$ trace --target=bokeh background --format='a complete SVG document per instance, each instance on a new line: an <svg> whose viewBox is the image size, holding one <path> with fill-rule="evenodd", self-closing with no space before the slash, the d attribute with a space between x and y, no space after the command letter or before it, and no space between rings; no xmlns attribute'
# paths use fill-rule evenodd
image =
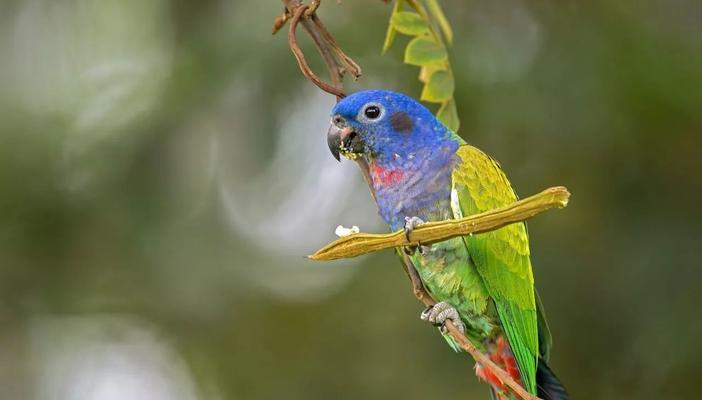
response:
<svg viewBox="0 0 702 400"><path fill-rule="evenodd" d="M271 20L283 10L280 1L88 0L3 0L0 4L0 399L368 399L487 398L487 388L476 382L468 356L452 353L433 329L419 320L421 306L413 297L400 265L390 251L343 262L315 263L302 257L332 238L335 225L358 225L366 231L384 230L359 173L351 163L336 164L326 149L325 136L332 99L302 79L283 35L270 36ZM500 160L522 197L561 183L574 193L569 208L539 216L529 224L537 285L545 303L555 340L552 365L577 399L686 399L700 397L702 365L700 203L702 191L702 3L692 0L572 1L472 0L443 3L456 33L451 51L462 136ZM379 86L418 95L417 68L401 64L403 39L385 57L380 52L390 7L376 0L323 2L320 14L343 48L363 66L365 75L359 82L346 82L351 91ZM316 70L322 71L304 34L300 38Z"/></svg>

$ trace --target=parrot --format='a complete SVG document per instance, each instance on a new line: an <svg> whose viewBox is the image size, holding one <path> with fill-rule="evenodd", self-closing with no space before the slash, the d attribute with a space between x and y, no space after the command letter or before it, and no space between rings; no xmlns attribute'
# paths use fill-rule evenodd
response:
<svg viewBox="0 0 702 400"><path fill-rule="evenodd" d="M517 201L517 197L499 163L485 153L469 144L442 123L422 104L408 95L387 90L374 89L356 92L342 99L333 107L327 141L331 154L340 162L342 156L357 163L377 205L379 214L393 232L404 229L409 240L412 229L426 222L460 218L505 206ZM404 249L427 291L438 302L422 312L421 318L437 326L448 343L456 352L461 350L444 328L444 323L449 319L476 346L530 393L546 400L560 400L569 398L566 389L548 365L552 341L540 298L535 290L526 225L521 221L490 232L448 239L428 246L421 245ZM478 363L474 368L477 377L489 383L491 398L499 400L514 399L516 395L488 369Z"/></svg>

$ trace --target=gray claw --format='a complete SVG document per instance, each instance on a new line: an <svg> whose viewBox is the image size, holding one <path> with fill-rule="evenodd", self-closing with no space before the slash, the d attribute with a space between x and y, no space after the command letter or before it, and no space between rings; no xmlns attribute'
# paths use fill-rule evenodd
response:
<svg viewBox="0 0 702 400"><path fill-rule="evenodd" d="M405 233L405 237L408 242L410 242L410 236L415 227L419 226L425 223L423 220L418 217L414 216L412 217L405 217L405 227L404 225Z"/></svg>
<svg viewBox="0 0 702 400"><path fill-rule="evenodd" d="M410 236L413 231L415 227L419 226L425 223L423 220L418 217L414 216L412 217L405 217L405 227L404 225L405 233L405 237L407 242L411 242ZM428 252L431 248L431 246L424 246L420 243L418 243L418 246L405 246L405 253L409 255L413 255L416 250L419 250L419 253L423 255Z"/></svg>
<svg viewBox="0 0 702 400"><path fill-rule="evenodd" d="M457 311L453 306L446 302L440 302L432 306L430 306L421 313L420 318L433 324L440 327L442 334L446 334L447 332L444 325L446 320L450 320L457 328L461 333L465 333L466 328Z"/></svg>
<svg viewBox="0 0 702 400"><path fill-rule="evenodd" d="M424 255L428 253L431 249L431 246L425 246L420 244L417 246L413 245L409 246L404 246L403 249L406 255L412 256L416 251L419 251L419 254Z"/></svg>

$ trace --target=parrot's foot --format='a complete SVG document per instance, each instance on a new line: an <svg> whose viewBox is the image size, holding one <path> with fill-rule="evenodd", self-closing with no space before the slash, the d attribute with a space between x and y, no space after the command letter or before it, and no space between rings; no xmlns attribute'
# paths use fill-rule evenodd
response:
<svg viewBox="0 0 702 400"><path fill-rule="evenodd" d="M415 227L419 226L425 223L423 220L418 217L415 216L411 217L405 217L405 224L404 228L405 232L405 237L408 242L411 242L410 236ZM405 246L404 250L406 254L411 255L418 249L419 249L420 254L424 254L431 246L424 246L419 243L419 246Z"/></svg>
<svg viewBox="0 0 702 400"><path fill-rule="evenodd" d="M461 333L465 333L466 327L459 315L457 310L450 304L446 302L440 302L432 306L430 306L421 313L420 318L433 324L440 327L441 333L446 335L447 331L444 324L449 319Z"/></svg>
<svg viewBox="0 0 702 400"><path fill-rule="evenodd" d="M418 217L414 216L412 217L405 217L405 223L404 227L405 231L405 237L408 242L410 242L411 241L410 236L413 230L417 227L425 223L423 220Z"/></svg>
<svg viewBox="0 0 702 400"><path fill-rule="evenodd" d="M415 245L409 246L405 246L404 245L403 250L406 254L412 256L415 252L415 251L419 250L419 253L423 255L430 251L431 247L432 246L425 246L420 244L419 246L413 246Z"/></svg>

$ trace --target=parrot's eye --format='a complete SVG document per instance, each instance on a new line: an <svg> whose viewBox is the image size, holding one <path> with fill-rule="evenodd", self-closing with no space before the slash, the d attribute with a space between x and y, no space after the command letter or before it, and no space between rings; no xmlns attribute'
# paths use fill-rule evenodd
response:
<svg viewBox="0 0 702 400"><path fill-rule="evenodd" d="M365 116L369 119L375 119L379 117L381 112L379 107L374 105L370 105L372 106L367 107L364 112Z"/></svg>
<svg viewBox="0 0 702 400"><path fill-rule="evenodd" d="M364 106L361 110L358 117L359 121L368 123L375 122L382 118L384 114L384 109L381 104L375 103L369 103Z"/></svg>

